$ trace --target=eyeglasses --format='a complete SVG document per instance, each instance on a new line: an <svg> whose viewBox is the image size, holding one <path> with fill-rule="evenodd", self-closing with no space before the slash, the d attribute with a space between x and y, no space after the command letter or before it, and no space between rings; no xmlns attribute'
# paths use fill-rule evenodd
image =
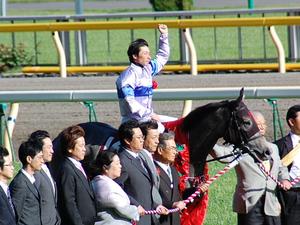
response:
<svg viewBox="0 0 300 225"><path fill-rule="evenodd" d="M10 164L6 164L2 165L5 166L12 167L13 165L13 163L8 163Z"/></svg>
<svg viewBox="0 0 300 225"><path fill-rule="evenodd" d="M164 149L172 151L177 151L177 148L173 146L169 146L168 148L168 146Z"/></svg>
<svg viewBox="0 0 300 225"><path fill-rule="evenodd" d="M146 138L143 136L133 136L133 138L138 139L140 140Z"/></svg>

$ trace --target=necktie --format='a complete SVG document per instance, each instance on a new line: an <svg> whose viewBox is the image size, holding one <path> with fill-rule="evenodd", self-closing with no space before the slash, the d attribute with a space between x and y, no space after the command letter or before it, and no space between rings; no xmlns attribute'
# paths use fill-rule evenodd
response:
<svg viewBox="0 0 300 225"><path fill-rule="evenodd" d="M87 176L81 164L80 165L79 170L80 168L80 170L87 179Z"/></svg>
<svg viewBox="0 0 300 225"><path fill-rule="evenodd" d="M143 161L140 156L137 156L136 158L139 162L147 174L148 174L148 172Z"/></svg>
<svg viewBox="0 0 300 225"><path fill-rule="evenodd" d="M7 195L8 201L12 210L14 215L15 215L15 212L11 197L9 189L7 189Z"/></svg>
<svg viewBox="0 0 300 225"><path fill-rule="evenodd" d="M168 166L167 169L167 173L171 182L171 188L173 188L173 182L171 170L170 166Z"/></svg>

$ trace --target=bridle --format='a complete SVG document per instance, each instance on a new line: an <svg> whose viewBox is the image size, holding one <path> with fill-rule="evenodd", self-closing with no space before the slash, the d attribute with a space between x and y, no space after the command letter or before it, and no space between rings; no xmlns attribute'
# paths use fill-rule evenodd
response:
<svg viewBox="0 0 300 225"><path fill-rule="evenodd" d="M215 161L234 156L238 156L246 152L249 153L250 151L248 146L248 142L258 137L259 136L255 136L250 138L248 137L246 132L242 130L240 123L238 122L239 120L237 113L237 110L233 110L231 113L229 124L224 135L225 142L225 144L230 143L229 139L230 140L234 139L232 137L233 132L235 132L235 138L237 139L234 144L233 142L233 148L234 146L232 153L219 157L214 158L209 160L206 160L206 162L210 162ZM249 116L253 118L253 115L249 111L250 115ZM227 138L226 140L225 138L226 136Z"/></svg>

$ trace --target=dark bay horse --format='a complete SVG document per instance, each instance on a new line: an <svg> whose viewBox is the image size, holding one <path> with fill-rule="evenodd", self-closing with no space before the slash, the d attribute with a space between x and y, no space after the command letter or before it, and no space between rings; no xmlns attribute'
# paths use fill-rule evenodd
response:
<svg viewBox="0 0 300 225"><path fill-rule="evenodd" d="M251 137L255 135L259 131L254 119L246 106L243 102L243 89L242 89L239 97L235 100L229 100L208 104L197 108L184 118L182 118L180 124L177 125L177 130L179 130L187 136L185 143L181 143L189 145L191 169L193 174L198 176L202 174L207 156L210 151L219 139L223 137L226 142L239 146L249 141ZM117 140L117 131L115 128L103 123L94 122L78 124L86 131L85 140L86 138L87 150L86 157L83 164L86 170L89 170L89 164L96 156L100 149L109 149ZM60 146L59 135L53 142L55 151L53 163L54 172L59 169L60 161L59 153Z"/></svg>
<svg viewBox="0 0 300 225"><path fill-rule="evenodd" d="M259 135L259 130L255 121L251 113L243 101L243 89L241 89L239 97L235 100L227 100L208 104L197 108L190 113L184 118L182 123L179 128L185 133L187 134L190 158L191 168L190 174L198 176L202 174L207 156L213 147L220 138L224 138L225 143L229 143L238 148L249 143L255 135Z"/></svg>

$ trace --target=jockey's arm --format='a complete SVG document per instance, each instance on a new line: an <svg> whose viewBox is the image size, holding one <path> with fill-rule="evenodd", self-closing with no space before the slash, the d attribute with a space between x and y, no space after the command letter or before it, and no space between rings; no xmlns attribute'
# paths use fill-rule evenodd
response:
<svg viewBox="0 0 300 225"><path fill-rule="evenodd" d="M168 30L166 25L163 26L166 26L166 30L159 27L159 30L161 34L159 38L159 47L158 51L154 60L151 60L150 64L152 68L152 76L154 76L158 74L162 69L167 62L169 58L170 52L169 42L168 37Z"/></svg>

